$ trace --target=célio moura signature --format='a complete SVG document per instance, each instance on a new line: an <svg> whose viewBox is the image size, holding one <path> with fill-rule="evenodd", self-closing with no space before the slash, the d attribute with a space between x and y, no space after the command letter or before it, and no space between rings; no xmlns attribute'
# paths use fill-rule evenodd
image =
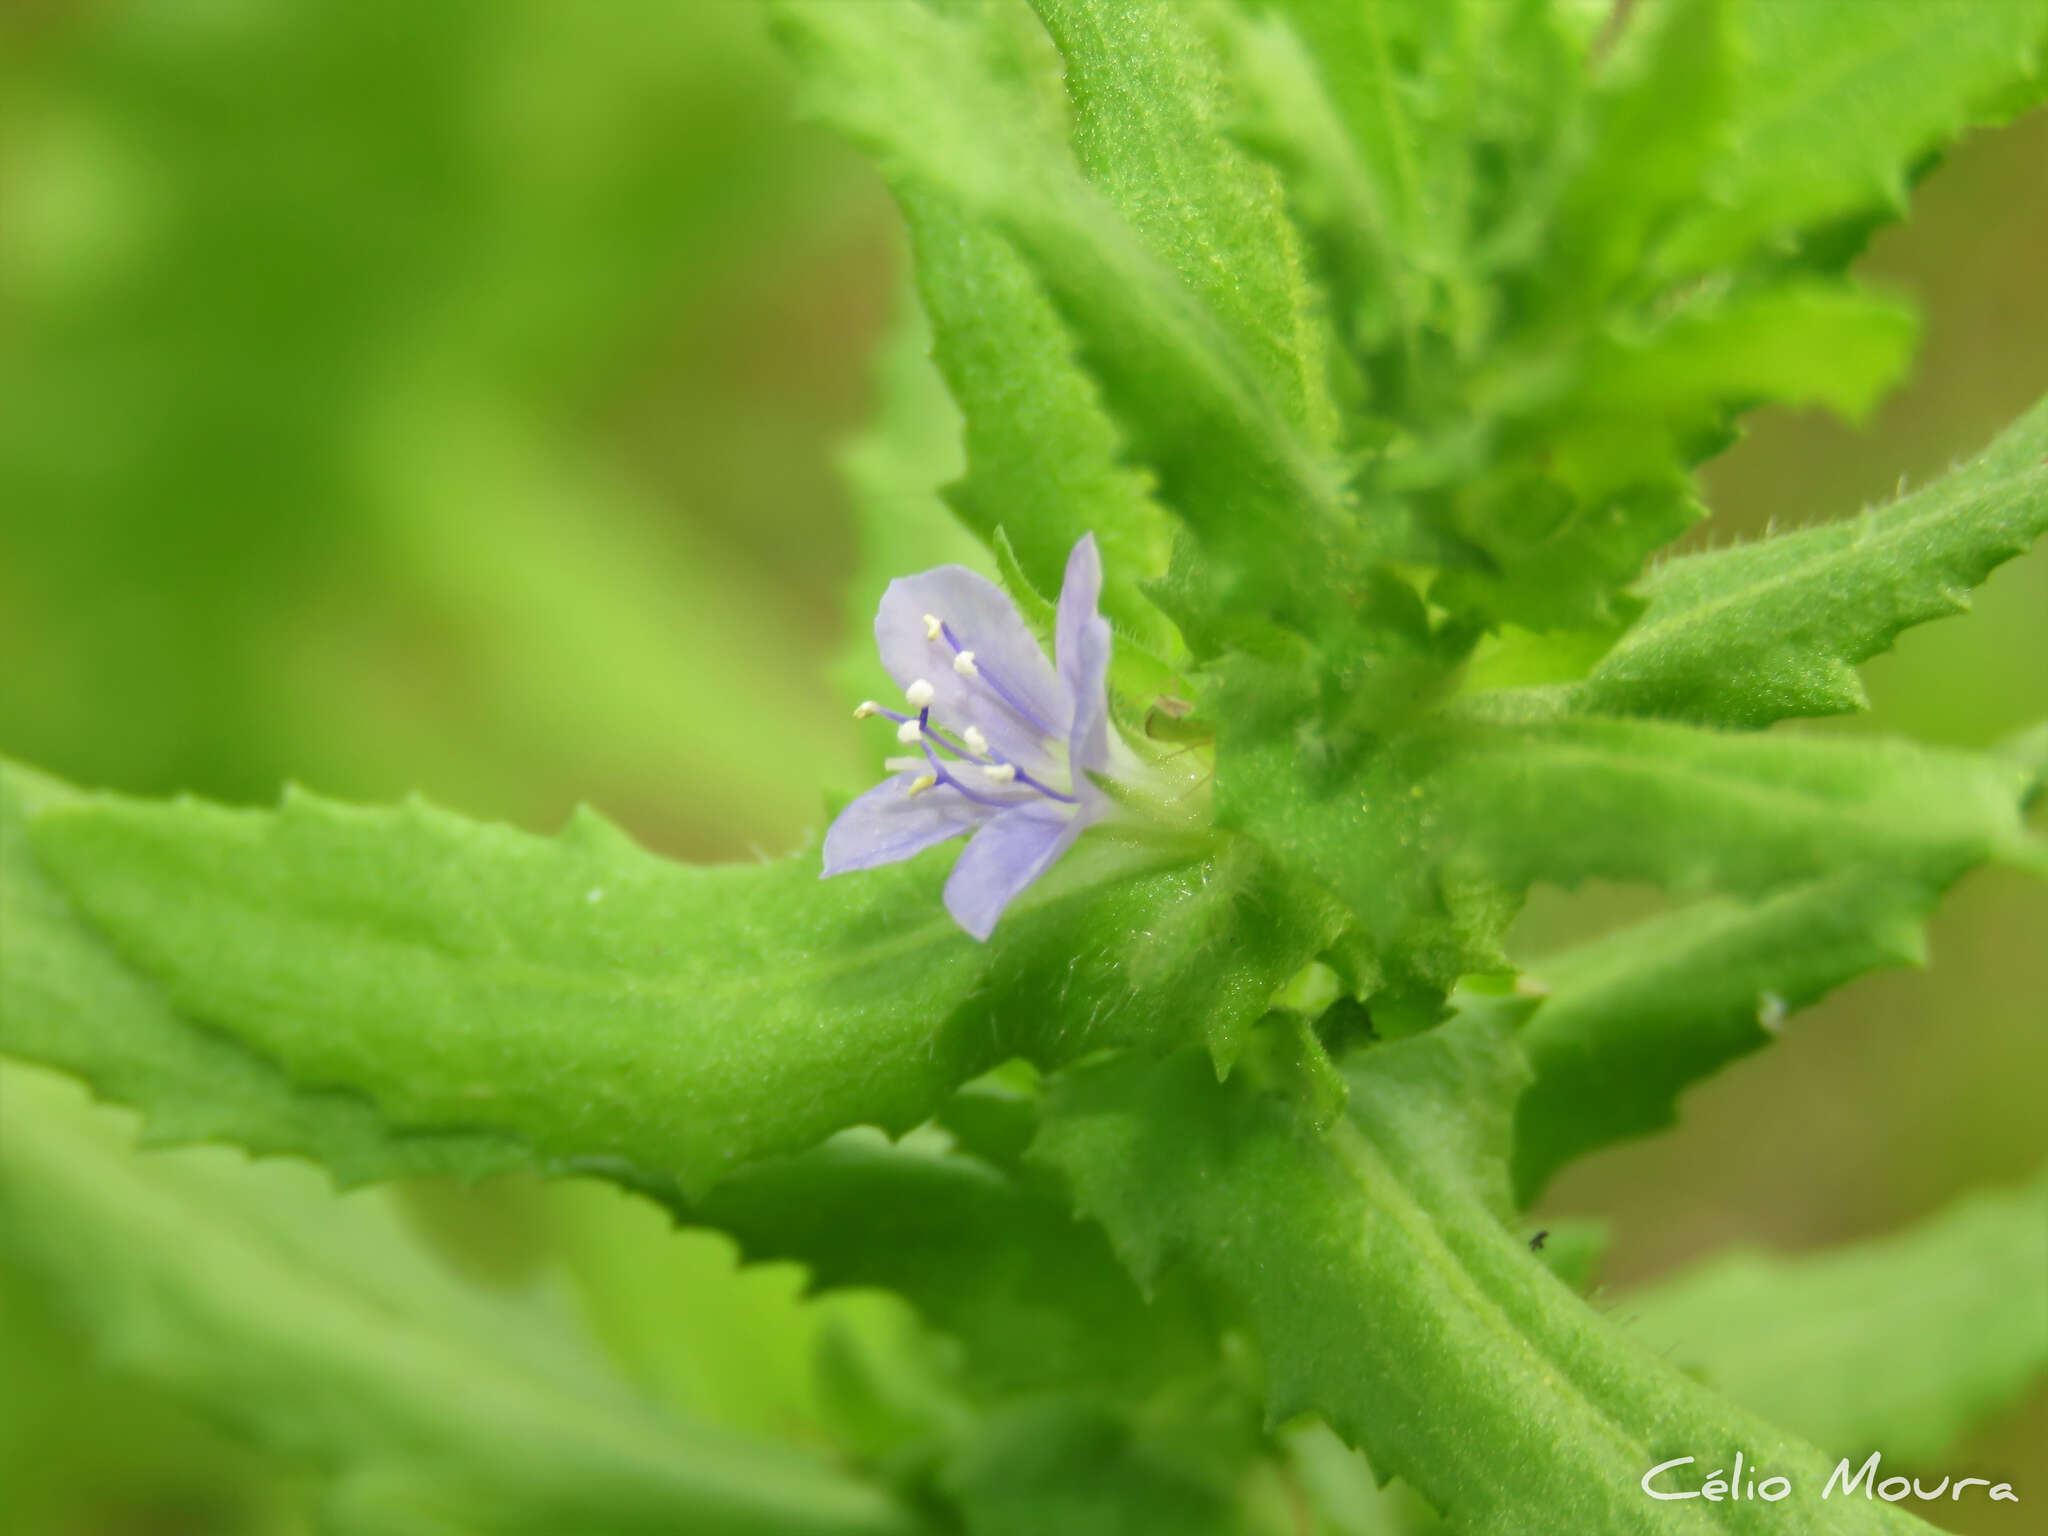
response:
<svg viewBox="0 0 2048 1536"><path fill-rule="evenodd" d="M1685 1486L1692 1478L1676 1470L1696 1463L1696 1457L1681 1456L1651 1467L1641 1480L1642 1490L1654 1500L1669 1501L1703 1498L1712 1501L1753 1499L1776 1502L1793 1493L1792 1480L1781 1474L1757 1477L1758 1468L1751 1466L1746 1479L1743 1452L1736 1451L1732 1473L1718 1467L1696 1487ZM1820 1497L1864 1495L1895 1503L1910 1496L1925 1501L1962 1499L1965 1489L1975 1486L1989 1491L1983 1496L1992 1501L2020 1502L2010 1484L1977 1477L1943 1478L1930 1489L1915 1478L1896 1476L1881 1478L1881 1453L1874 1452L1852 1473L1849 1458L1840 1461L1820 1492Z"/></svg>

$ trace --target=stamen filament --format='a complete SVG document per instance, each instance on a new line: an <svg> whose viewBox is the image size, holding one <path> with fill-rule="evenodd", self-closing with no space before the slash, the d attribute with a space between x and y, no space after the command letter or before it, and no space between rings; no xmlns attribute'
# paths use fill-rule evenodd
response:
<svg viewBox="0 0 2048 1536"><path fill-rule="evenodd" d="M1051 799L1067 804L1079 804L1078 797L1054 790L1020 768L1016 770L1015 782L1026 786Z"/></svg>
<svg viewBox="0 0 2048 1536"><path fill-rule="evenodd" d="M1000 700L1042 736L1051 739L1057 739L1058 733L1017 698L996 676L985 669L974 659L975 653L963 647L949 625L941 621L940 633L958 657L964 655L968 657L973 678L987 684Z"/></svg>
<svg viewBox="0 0 2048 1536"><path fill-rule="evenodd" d="M997 809L1005 809L1020 802L993 798L969 789L948 772L927 743L926 752L931 772L925 777L930 777L937 783L949 786L972 802Z"/></svg>

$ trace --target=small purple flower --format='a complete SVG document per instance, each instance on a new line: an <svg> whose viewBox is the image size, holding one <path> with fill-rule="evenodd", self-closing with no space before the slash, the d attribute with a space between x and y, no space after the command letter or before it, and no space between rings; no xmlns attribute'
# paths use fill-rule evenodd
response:
<svg viewBox="0 0 2048 1536"><path fill-rule="evenodd" d="M905 693L910 713L863 702L855 717L880 716L896 722L898 741L919 755L888 759L894 775L848 804L825 835L823 877L894 863L955 836L974 833L948 879L943 899L956 922L977 940L986 940L1008 904L1059 859L1087 826L1103 818L1115 804L1088 775L1125 772L1137 765L1110 727L1106 694L1112 630L1097 610L1103 577L1093 534L1079 539L1067 563L1056 619L1057 668L1048 661L1014 606L997 586L963 566L949 565L892 581L881 601L874 626L881 661Z"/></svg>

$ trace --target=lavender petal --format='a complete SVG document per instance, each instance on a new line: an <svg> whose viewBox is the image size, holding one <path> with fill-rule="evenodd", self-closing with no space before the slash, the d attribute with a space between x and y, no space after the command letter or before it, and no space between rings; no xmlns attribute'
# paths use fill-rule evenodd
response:
<svg viewBox="0 0 2048 1536"><path fill-rule="evenodd" d="M1059 743L1067 736L1074 708L1070 694L1007 596L991 582L964 567L952 564L892 581L882 598L874 626L882 664L901 687L921 678L933 685L932 719L956 731L977 726L1004 757L1033 769L1048 766L1047 739ZM925 615L942 618L964 649L974 652L976 664L996 676L1037 723L1029 723L1001 701L985 681L962 677L953 670L954 648L943 639L928 639Z"/></svg>
<svg viewBox="0 0 2048 1536"><path fill-rule="evenodd" d="M1056 643L1059 675L1076 703L1068 741L1075 794L1086 797L1094 793L1085 772L1106 772L1110 767L1110 735L1108 719L1107 680L1113 642L1111 627L1098 611L1103 569L1092 533L1083 535L1072 550L1064 576L1056 620Z"/></svg>
<svg viewBox="0 0 2048 1536"><path fill-rule="evenodd" d="M912 796L907 789L920 775L906 771L886 779L850 802L834 821L824 837L822 878L900 861L967 831L996 814L941 786Z"/></svg>
<svg viewBox="0 0 2048 1536"><path fill-rule="evenodd" d="M1077 838L1086 820L1066 807L1039 802L1000 813L978 831L959 858L945 886L944 901L955 921L976 940L986 941L1008 904L1051 867Z"/></svg>

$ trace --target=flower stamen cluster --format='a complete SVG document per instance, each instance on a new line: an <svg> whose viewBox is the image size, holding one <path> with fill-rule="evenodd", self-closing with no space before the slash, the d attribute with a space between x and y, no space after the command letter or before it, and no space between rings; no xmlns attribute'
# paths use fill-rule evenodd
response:
<svg viewBox="0 0 2048 1536"><path fill-rule="evenodd" d="M1014 606L995 584L961 566L942 567L892 582L877 612L875 632L883 663L903 688L907 711L865 700L855 718L880 717L894 723L898 742L920 754L887 759L892 777L851 802L826 835L822 873L830 876L898 861L955 836L973 833L946 886L947 908L969 933L984 940L1008 903L1053 865L1086 827L1112 813L1116 804L1090 776L1126 778L1142 768L1111 731L1107 695L1111 632L1098 611L1101 564L1092 536L1083 536L1070 556L1056 616L1056 665L1048 661Z"/></svg>

